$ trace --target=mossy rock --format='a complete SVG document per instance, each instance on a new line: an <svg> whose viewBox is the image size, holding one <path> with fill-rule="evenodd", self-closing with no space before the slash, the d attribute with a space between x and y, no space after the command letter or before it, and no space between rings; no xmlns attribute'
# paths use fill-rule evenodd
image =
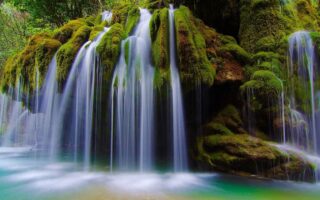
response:
<svg viewBox="0 0 320 200"><path fill-rule="evenodd" d="M100 25L98 25L94 27L93 28L90 34L89 40L92 41L96 38L99 34L100 33L104 30L104 26Z"/></svg>
<svg viewBox="0 0 320 200"><path fill-rule="evenodd" d="M153 11L155 10L169 7L169 1L167 0L148 0L145 7L146 7L150 10Z"/></svg>
<svg viewBox="0 0 320 200"><path fill-rule="evenodd" d="M213 85L215 74L215 69L209 61L206 52L206 42L204 38L195 25L195 19L188 8L183 6L179 6L181 7L175 11L175 18L177 45L177 49L179 61L180 73L182 84L188 88L196 86L201 84L209 86Z"/></svg>
<svg viewBox="0 0 320 200"><path fill-rule="evenodd" d="M82 19L78 19L76 20L72 20L67 23L60 28L54 31L53 36L54 39L58 40L63 44L65 43L72 37L73 33L77 31L78 29L86 24Z"/></svg>
<svg viewBox="0 0 320 200"><path fill-rule="evenodd" d="M287 153L282 152L274 146L262 140L245 134L235 135L227 134L223 135L212 135L199 138L197 146L199 154L197 158L201 164L210 170L214 170L241 175L249 176L256 175L256 176L270 178L284 180L291 179L289 180L306 181L312 182L315 180L314 171L311 163L301 156L299 156L291 152ZM287 174L287 176L283 176L283 174Z"/></svg>
<svg viewBox="0 0 320 200"><path fill-rule="evenodd" d="M234 43L229 43L225 45L219 50L223 52L228 52L232 54L235 58L243 64L252 62L251 61L251 55L241 47L238 44Z"/></svg>
<svg viewBox="0 0 320 200"><path fill-rule="evenodd" d="M261 70L254 72L252 76L250 81L246 82L245 84L241 86L241 90L244 92L250 90L255 92L259 97L263 98L267 95L270 97L274 97L281 93L283 89L283 84L281 80L271 71L267 70Z"/></svg>
<svg viewBox="0 0 320 200"><path fill-rule="evenodd" d="M152 16L152 18L150 22L150 32L152 43L152 54L155 67L165 69L169 69L170 62L169 37L169 17L168 12L169 12L167 8L164 8L160 10L155 10Z"/></svg>
<svg viewBox="0 0 320 200"><path fill-rule="evenodd" d="M125 24L125 31L127 35L130 35L134 29L136 25L139 21L140 17L140 11L138 7L135 6L131 8L128 13L127 20Z"/></svg>
<svg viewBox="0 0 320 200"><path fill-rule="evenodd" d="M255 1L240 0L241 12L241 20L239 37L241 46L248 51L252 53L256 53L259 51L270 51L279 52L278 50L282 45L285 38L292 33L299 30L311 30L315 31L319 30L319 16L315 7L310 0L300 0L288 1L285 5L278 0L253 0ZM285 51L280 53L286 53Z"/></svg>
<svg viewBox="0 0 320 200"><path fill-rule="evenodd" d="M242 121L240 113L235 106L231 105L228 105L216 114L212 120L203 127L203 133L206 135L218 134L223 135L239 134L243 134L247 132L243 129L243 121Z"/></svg>
<svg viewBox="0 0 320 200"><path fill-rule="evenodd" d="M27 45L24 50L14 56L9 58L2 70L2 75L1 86L4 91L11 87L15 88L18 83L22 81L22 92L33 92L38 84L39 88L41 86L46 74L48 66L57 50L61 45L59 41L51 38L50 34L38 34L31 37ZM39 81L37 84L37 73L39 73Z"/></svg>
<svg viewBox="0 0 320 200"><path fill-rule="evenodd" d="M128 34L129 35L134 29L136 25L139 21L140 17L140 10L136 5L129 3L119 3L113 8L112 13L113 13L112 17L111 24L115 24L117 23L122 24L125 30L126 34Z"/></svg>
<svg viewBox="0 0 320 200"><path fill-rule="evenodd" d="M206 46L206 52L208 59L213 67L216 69L215 84L219 85L227 83L234 83L236 84L241 83L244 79L244 65L251 62L251 55L239 46L235 38L231 36L223 35L218 33L213 29L207 26L202 22L200 20L196 20L195 23L198 29L201 33L205 40Z"/></svg>
<svg viewBox="0 0 320 200"><path fill-rule="evenodd" d="M121 43L123 39L127 37L127 35L122 24L116 23L110 27L110 29L103 37L100 43L97 47L97 52L99 55L101 59L102 63L105 68L105 79L107 80L109 79L114 67L118 61L121 49Z"/></svg>
<svg viewBox="0 0 320 200"><path fill-rule="evenodd" d="M62 85L64 85L65 80L66 80L69 73L70 69L77 54L80 49L85 42L88 41L92 28L88 27L90 26L85 25L80 28L73 34L71 39L68 42L61 46L57 53L57 78L58 82Z"/></svg>

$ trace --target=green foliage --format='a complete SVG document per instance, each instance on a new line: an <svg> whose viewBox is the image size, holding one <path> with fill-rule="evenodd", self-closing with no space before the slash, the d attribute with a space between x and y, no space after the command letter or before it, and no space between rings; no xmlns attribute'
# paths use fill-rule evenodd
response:
<svg viewBox="0 0 320 200"><path fill-rule="evenodd" d="M0 68L3 67L5 62L8 57L22 50L26 44L28 40L27 38L31 35L39 32L39 29L33 27L30 23L30 18L28 14L24 12L20 12L14 7L8 3L4 3L0 5ZM46 30L45 28L40 31Z"/></svg>
<svg viewBox="0 0 320 200"><path fill-rule="evenodd" d="M60 26L66 21L72 19L82 17L93 14L100 10L103 6L100 0L63 0L65 1L57 0L49 0L51 1L45 0L7 0L11 2L21 10L26 11L31 15L34 20L42 19L46 22Z"/></svg>

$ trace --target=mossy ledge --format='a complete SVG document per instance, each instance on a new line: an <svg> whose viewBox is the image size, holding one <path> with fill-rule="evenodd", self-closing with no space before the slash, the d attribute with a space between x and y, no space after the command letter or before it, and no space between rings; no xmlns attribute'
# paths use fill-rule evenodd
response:
<svg viewBox="0 0 320 200"><path fill-rule="evenodd" d="M57 53L57 79L60 85L63 85L68 75L69 71L76 56L79 50L83 44L87 41L88 41L92 28L86 25L81 27L74 33L73 33L72 37L68 42L61 46Z"/></svg>
<svg viewBox="0 0 320 200"><path fill-rule="evenodd" d="M57 50L61 45L60 41L51 38L50 34L38 34L31 37L27 45L22 52L15 55L8 59L5 65L2 69L1 77L1 87L2 91L6 91L9 88L15 88L19 82L22 84L22 92L32 92L36 89L37 83L37 74L39 77L39 86L41 86L45 77L48 67L54 55Z"/></svg>
<svg viewBox="0 0 320 200"><path fill-rule="evenodd" d="M104 67L104 78L108 81L110 77L113 69L117 62L120 54L121 46L121 42L125 37L126 39L127 35L122 24L116 23L110 27L110 29L103 37L100 43L97 47L97 52L99 55L101 59L102 63Z"/></svg>

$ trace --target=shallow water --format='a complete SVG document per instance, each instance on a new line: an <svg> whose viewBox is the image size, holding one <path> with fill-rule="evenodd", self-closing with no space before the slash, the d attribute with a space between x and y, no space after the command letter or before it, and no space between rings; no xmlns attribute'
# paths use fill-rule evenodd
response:
<svg viewBox="0 0 320 200"><path fill-rule="evenodd" d="M0 149L0 199L3 200L101 200L119 200L131 199L148 200L168 200L193 199L208 200L241 199L245 200L256 199L274 199L272 200L283 199L297 200L306 199L319 199L320 195L320 185L314 184L259 180L229 176L218 174L198 174L188 173L176 174L164 173L160 174L152 173L147 174L137 173L129 173L113 174L102 171L83 172L81 167L71 162L60 162L50 163L40 159L35 159L30 156L30 148L7 149Z"/></svg>

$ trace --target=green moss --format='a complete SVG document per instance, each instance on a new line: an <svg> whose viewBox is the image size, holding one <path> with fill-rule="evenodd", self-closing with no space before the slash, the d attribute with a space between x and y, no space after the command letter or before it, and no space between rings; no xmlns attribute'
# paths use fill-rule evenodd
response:
<svg viewBox="0 0 320 200"><path fill-rule="evenodd" d="M247 166L251 164L249 163L255 162L274 161L279 160L281 153L271 146L259 139L245 134L239 135L214 135L205 137L203 145L205 150L207 151L210 156L211 162L222 167L238 169L251 171L252 173L255 169L251 166ZM217 156L219 155L224 155L221 157ZM214 148L216 150L211 152ZM245 166L239 166L240 164Z"/></svg>
<svg viewBox="0 0 320 200"><path fill-rule="evenodd" d="M130 50L131 46L129 41L126 41L124 48L125 50L125 59L127 66L129 64L130 52Z"/></svg>
<svg viewBox="0 0 320 200"><path fill-rule="evenodd" d="M95 24L101 24L102 22L102 15L100 14L96 16L95 20Z"/></svg>
<svg viewBox="0 0 320 200"><path fill-rule="evenodd" d="M197 147L198 153L197 158L204 166L208 166L209 169L217 170L230 173L249 176L256 175L269 178L287 180L314 181L314 170L311 164L302 157L292 152L283 153L272 144L265 142L260 139L244 134L239 135L214 135L197 138ZM301 175L301 171L304 171L303 175Z"/></svg>
<svg viewBox="0 0 320 200"><path fill-rule="evenodd" d="M177 45L177 49L179 61L180 71L182 83L186 86L193 87L196 85L202 84L210 86L213 84L215 75L215 69L209 61L207 56L206 47L206 42L204 38L195 25L195 20L187 7L182 6L175 11L175 21L176 29Z"/></svg>
<svg viewBox="0 0 320 200"><path fill-rule="evenodd" d="M100 25L94 27L93 28L90 34L89 40L92 41L96 38L99 34L100 33L104 30L104 26Z"/></svg>
<svg viewBox="0 0 320 200"><path fill-rule="evenodd" d="M171 1L165 0L147 0L146 5L143 7L145 7L152 11L157 9L161 9L165 7L169 7L169 2Z"/></svg>
<svg viewBox="0 0 320 200"><path fill-rule="evenodd" d="M240 33L239 35L241 46L250 52L253 53L260 51L277 51L282 46L284 37L285 38L293 32L304 29L309 30L319 30L319 26L318 22L319 18L316 9L309 0L299 0L291 1L284 5L283 6L279 0L258 0L252 1L240 0L241 10L241 16ZM280 53L286 53L285 51Z"/></svg>
<svg viewBox="0 0 320 200"><path fill-rule="evenodd" d="M238 45L235 43L231 43L224 45L220 50L223 52L228 52L232 54L236 59L243 63L249 63L251 60L251 55Z"/></svg>
<svg viewBox="0 0 320 200"><path fill-rule="evenodd" d="M121 3L123 4L119 4L115 5L112 11L112 15L111 24L113 24L118 23L123 25L124 27L127 20L127 16L129 12L129 8L130 4L128 3Z"/></svg>
<svg viewBox="0 0 320 200"><path fill-rule="evenodd" d="M36 52L36 56L35 61L37 69L40 75L39 81L38 85L41 86L44 80L48 70L48 67L51 62L54 55L61 45L61 44L58 40L50 39L49 40L48 38L43 40L38 47ZM36 80L34 80L32 84L31 82L31 89L36 89ZM33 77L36 77L36 71L34 71Z"/></svg>
<svg viewBox="0 0 320 200"><path fill-rule="evenodd" d="M77 31L78 29L86 24L82 19L77 19L79 20L72 20L70 21L66 24L60 28L54 31L53 36L54 39L58 40L63 44L65 43L72 37L73 33Z"/></svg>
<svg viewBox="0 0 320 200"><path fill-rule="evenodd" d="M127 35L130 35L131 33L134 29L136 25L139 21L140 17L140 12L139 8L134 6L134 7L131 8L128 13L127 20L125 24L125 31Z"/></svg>
<svg viewBox="0 0 320 200"><path fill-rule="evenodd" d="M120 54L121 46L121 42L124 38L128 37L127 36L123 27L123 25L116 23L110 27L110 29L103 37L100 43L97 47L97 51L100 56L100 57L105 68L105 79L108 80L111 74L113 69L117 62Z"/></svg>
<svg viewBox="0 0 320 200"><path fill-rule="evenodd" d="M78 52L81 47L89 38L91 30L91 28L86 25L80 28L73 34L72 38L59 49L57 53L57 79L59 83L63 84L67 77L70 69L75 58Z"/></svg>
<svg viewBox="0 0 320 200"><path fill-rule="evenodd" d="M243 124L240 113L239 112L235 106L231 105L227 105L227 106L220 110L209 123L204 126L203 129L205 135L219 134L223 135L238 134L242 134L247 132L243 129Z"/></svg>
<svg viewBox="0 0 320 200"><path fill-rule="evenodd" d="M259 62L272 61L270 60L280 59L280 55L278 53L272 52L261 51L259 52L255 54L254 53L253 59L254 61Z"/></svg>
<svg viewBox="0 0 320 200"><path fill-rule="evenodd" d="M233 133L232 131L228 129L225 125L218 123L212 122L214 123L211 123L207 124L204 128L204 133L207 134L211 134L228 135L232 135Z"/></svg>
<svg viewBox="0 0 320 200"><path fill-rule="evenodd" d="M88 26L95 26L95 22L96 18L93 16L89 16L84 19L84 20Z"/></svg>
<svg viewBox="0 0 320 200"><path fill-rule="evenodd" d="M19 55L14 55L16 56L9 57L5 64L3 68L1 68L1 90L2 92L6 92L10 87L15 87L17 78L17 61L19 57Z"/></svg>
<svg viewBox="0 0 320 200"><path fill-rule="evenodd" d="M282 90L283 89L282 85L282 81L272 72L268 70L259 70L254 73L251 78L251 81L246 82L241 88L243 90L247 89L251 89L260 93L272 95L273 94L279 94Z"/></svg>
<svg viewBox="0 0 320 200"><path fill-rule="evenodd" d="M157 10L153 13L152 18L150 22L150 28L152 43L152 50L153 60L156 68L169 69L170 62L169 51L169 21L168 10L169 9L165 8L161 10Z"/></svg>
<svg viewBox="0 0 320 200"><path fill-rule="evenodd" d="M300 20L301 25L307 30L311 30L316 31L318 29L319 25L319 24L318 20L320 19L318 13L317 15L317 10L312 1L308 0L296 0L295 2L296 10L297 10L296 14L297 16Z"/></svg>
<svg viewBox="0 0 320 200"><path fill-rule="evenodd" d="M261 70L254 72L250 80L243 84L240 88L244 97L245 97L247 102L250 102L250 107L249 109L255 112L260 111L263 109L267 111L271 109L273 105L270 104L270 100L278 100L280 94L283 90L283 84L281 80L272 72L268 70Z"/></svg>
<svg viewBox="0 0 320 200"><path fill-rule="evenodd" d="M320 33L318 32L310 32L310 35L312 39L315 44L315 46L318 52L320 52Z"/></svg>
<svg viewBox="0 0 320 200"><path fill-rule="evenodd" d="M36 76L37 70L39 73L39 85L41 86L42 83L47 71L47 68L51 60L57 49L61 46L60 42L54 39L51 39L50 35L46 34L38 34L31 37L27 45L24 50L9 59L3 69L1 76L2 76L1 85L2 89L6 90L10 87L15 87L19 80L23 80L22 88L23 92L34 91L36 88Z"/></svg>

